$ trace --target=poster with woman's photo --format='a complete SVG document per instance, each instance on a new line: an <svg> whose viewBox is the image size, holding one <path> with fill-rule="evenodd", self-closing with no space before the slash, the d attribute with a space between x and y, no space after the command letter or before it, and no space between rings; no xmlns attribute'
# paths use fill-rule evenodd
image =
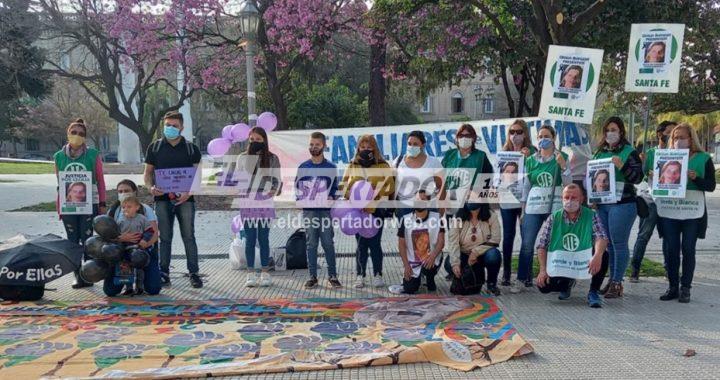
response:
<svg viewBox="0 0 720 380"><path fill-rule="evenodd" d="M500 203L506 208L511 208L512 204L521 207L521 200L523 187L524 173L524 166L525 156L519 152L509 152L501 151L496 154L497 159L497 163L493 181L494 187L498 189Z"/></svg>
<svg viewBox="0 0 720 380"><path fill-rule="evenodd" d="M609 204L616 203L615 167L611 159L601 159L588 161L586 175L586 187L588 190L588 204Z"/></svg>
<svg viewBox="0 0 720 380"><path fill-rule="evenodd" d="M625 87L626 91L633 92L677 93L678 89L680 65L684 33L684 24L633 24L631 28Z"/></svg>
<svg viewBox="0 0 720 380"><path fill-rule="evenodd" d="M65 215L90 215L93 213L92 204L93 197L92 190L92 173L89 171L62 171L58 173L59 181L59 190L60 214Z"/></svg>
<svg viewBox="0 0 720 380"><path fill-rule="evenodd" d="M655 157L653 165L653 171L652 196L655 198L684 198L686 192L688 171L689 149L657 149L655 152Z"/></svg>

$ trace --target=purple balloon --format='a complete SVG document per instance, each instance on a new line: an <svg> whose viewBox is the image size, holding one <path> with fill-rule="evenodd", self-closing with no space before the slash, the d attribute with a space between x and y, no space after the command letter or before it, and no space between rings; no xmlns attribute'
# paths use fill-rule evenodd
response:
<svg viewBox="0 0 720 380"><path fill-rule="evenodd" d="M363 212L362 222L362 226L358 232L359 235L365 238L371 238L377 235L379 230L379 226L375 224L375 218L371 214Z"/></svg>
<svg viewBox="0 0 720 380"><path fill-rule="evenodd" d="M208 154L215 158L221 157L226 154L230 147L232 143L230 140L222 138L218 138L211 140L208 144L207 148Z"/></svg>
<svg viewBox="0 0 720 380"><path fill-rule="evenodd" d="M337 219L341 219L341 218L355 209L349 202L345 201L336 201L330 211L331 217Z"/></svg>
<svg viewBox="0 0 720 380"><path fill-rule="evenodd" d="M243 229L242 222L243 224L242 219L240 215L236 215L232 220L231 225L231 229L234 234L236 234L242 230Z"/></svg>
<svg viewBox="0 0 720 380"><path fill-rule="evenodd" d="M260 114L257 120L257 126L263 129L267 132L269 132L275 129L277 125L277 117L271 112L264 112Z"/></svg>
<svg viewBox="0 0 720 380"><path fill-rule="evenodd" d="M247 140L249 136L250 128L247 124L243 123L239 123L234 125L233 124L231 131L231 135L233 142L241 142Z"/></svg>
<svg viewBox="0 0 720 380"><path fill-rule="evenodd" d="M351 204L355 207L360 209L364 208L374 199L375 193L370 183L364 180L360 180L353 183L351 188L349 196Z"/></svg>
<svg viewBox="0 0 720 380"><path fill-rule="evenodd" d="M223 139L232 140L232 131L233 125L226 125L222 130L222 134L221 134Z"/></svg>
<svg viewBox="0 0 720 380"><path fill-rule="evenodd" d="M340 227L341 231L347 235L354 235L358 233L362 228L362 222L363 214L361 210L353 209L345 215L340 218Z"/></svg>

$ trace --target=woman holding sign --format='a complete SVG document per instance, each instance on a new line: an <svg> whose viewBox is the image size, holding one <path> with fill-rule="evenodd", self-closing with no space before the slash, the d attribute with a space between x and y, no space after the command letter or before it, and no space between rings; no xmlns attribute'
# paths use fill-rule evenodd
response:
<svg viewBox="0 0 720 380"><path fill-rule="evenodd" d="M617 298L623 296L623 287L622 282L629 262L630 254L628 242L630 233L630 227L634 223L637 213L635 184L642 182L643 176L642 162L639 155L628 141L625 127L623 121L618 117L610 117L603 126L603 139L593 159L611 159L615 170L615 203L597 204L597 211L609 236L608 252L610 280L602 292L606 298Z"/></svg>
<svg viewBox="0 0 720 380"><path fill-rule="evenodd" d="M68 143L54 154L55 172L58 179L59 190L57 208L66 231L68 240L80 244L84 244L85 240L92 235L92 220L94 216L105 212L105 186L101 156L97 150L86 145L87 127L82 119L76 119L67 127L67 135ZM74 289L92 286L92 283L85 282L79 275L79 271L75 271L75 281L72 285ZM87 186L84 181L78 183L77 178L87 179L91 186ZM84 193L81 198L80 192Z"/></svg>
<svg viewBox="0 0 720 380"><path fill-rule="evenodd" d="M515 187L516 191L512 191L513 195L517 200L516 202L506 203L500 203L500 211L502 219L502 225L503 237L502 249L503 273L502 286L511 286L511 262L514 242L516 234L516 227L522 213L522 206L521 202L522 194L522 173L515 169L516 177L519 182L515 183ZM523 119L517 119L510 126L508 132L508 137L503 147L503 152L517 152L523 155L526 159L538 151L532 144L532 142L527 124ZM501 170L502 173L509 172L508 165L515 162L508 162Z"/></svg>
<svg viewBox="0 0 720 380"><path fill-rule="evenodd" d="M690 292L695 266L695 254L697 239L704 238L707 228L707 212L704 192L713 192L716 186L715 169L710 155L703 151L695 131L688 123L681 123L673 129L669 144L673 149L689 149L687 189L684 200L680 205L678 199L668 198L656 198L656 203L659 219L658 223L660 235L664 239L663 250L667 261L666 265L669 289L659 298L664 301L678 299L682 303L688 303L690 299ZM682 265L682 277L679 272ZM682 250L682 264L680 256Z"/></svg>
<svg viewBox="0 0 720 380"><path fill-rule="evenodd" d="M517 282L511 289L511 293L520 293L524 287L533 287L532 272L535 240L543 224L553 210L560 209L561 205L562 185L572 183L571 171L568 162L568 155L559 151L555 146L556 132L552 126L544 125L538 131L537 137L539 151L528 157L525 164L527 177L524 183L523 195L524 207L521 225L521 234L522 240L518 267Z"/></svg>

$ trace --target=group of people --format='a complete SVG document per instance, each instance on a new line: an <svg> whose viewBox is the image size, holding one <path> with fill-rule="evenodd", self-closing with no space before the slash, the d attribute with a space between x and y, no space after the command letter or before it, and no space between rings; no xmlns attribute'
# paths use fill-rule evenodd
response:
<svg viewBox="0 0 720 380"><path fill-rule="evenodd" d="M444 267L454 294L476 294L484 287L489 294L500 295L500 286L506 286L514 294L536 285L541 292L560 292L559 299L568 299L577 279L592 278L587 300L590 307L601 307L603 299L623 297L625 272L631 265L630 281L637 281L646 246L656 227L663 241L663 252L669 287L659 299L689 302L694 269L696 240L704 237L707 226L707 209L699 219L680 220L658 208L647 190L638 192L637 186L653 177L654 148L638 153L629 140L623 120L612 116L602 126L602 136L592 159L610 158L615 170L616 203L588 204L583 181L573 181L569 157L556 146L556 130L547 124L537 129L537 146L533 145L527 124L521 118L511 123L503 149L524 155L524 177L518 177L519 186L498 190L512 193L515 202L501 202L497 208L489 203L479 178L492 176L494 169L487 154L475 146L479 135L470 124L461 125L454 136L455 147L446 152L441 160L426 154L425 132L409 132L402 156L388 163L372 134L359 137L355 153L341 177L335 164L324 157L328 139L322 132L312 132L308 144L309 158L298 166L294 192L299 194L325 194L328 206L302 207L309 275L305 288L318 287L318 247L322 245L328 269L328 286L341 287L337 272L331 204L338 199L350 199L354 183L364 180L373 187L373 199L363 208L377 227L375 234L356 234L356 277L353 287L384 287L382 233L387 220L398 222L397 237L399 254L404 268L400 293L416 294L424 282L428 291L434 291L440 267ZM192 193L166 193L156 185L153 170L197 166L201 160L198 147L182 138L182 114L170 113L164 119L163 137L148 147L144 180L154 197L154 209L145 204L140 208L159 235L159 249L150 248L151 258L145 279L145 292L159 291L159 285L168 284L173 224L177 218L185 248L191 286L201 288L194 231L195 207ZM702 149L696 133L689 125L663 121L657 128L658 147L690 150L687 190L701 195L715 190L714 164ZM254 191L270 199L282 191L280 158L270 150L267 133L261 128L251 128L246 151L240 154L235 166L249 174ZM84 145L86 127L80 119L68 127L68 144L54 156L58 170L79 162L92 173L96 213L106 213L102 164L97 151ZM269 236L272 216L243 219L248 274L244 284L248 287L271 286ZM80 243L91 234L91 216L61 215L69 239ZM555 263L579 252L587 253L587 273L582 276L564 276ZM518 223L521 241L516 280L512 279L511 263ZM119 195L137 196L137 186L128 180L118 184ZM640 226L632 257L629 245L631 226L640 214ZM119 240L136 243L143 238L141 233L124 232ZM255 246L259 246L260 266L255 265ZM119 290L106 285L106 294L115 295ZM534 274L535 251L539 262L538 273ZM87 286L79 277L74 287ZM118 218L117 204L110 210ZM367 272L368 260L372 261L372 272Z"/></svg>

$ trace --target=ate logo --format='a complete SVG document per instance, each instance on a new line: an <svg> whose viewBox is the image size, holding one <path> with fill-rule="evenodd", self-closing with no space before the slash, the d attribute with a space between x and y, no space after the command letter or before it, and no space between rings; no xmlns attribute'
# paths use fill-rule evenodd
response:
<svg viewBox="0 0 720 380"><path fill-rule="evenodd" d="M562 241L563 248L567 251L573 252L577 250L580 242L578 236L572 233L568 233L563 236Z"/></svg>
<svg viewBox="0 0 720 380"><path fill-rule="evenodd" d="M552 174L545 172L543 172L538 175L537 180L539 186L542 187L551 187L554 181L553 175L550 175Z"/></svg>
<svg viewBox="0 0 720 380"><path fill-rule="evenodd" d="M65 171L72 172L87 171L87 169L84 164L75 162L74 162L72 163L71 163L65 167Z"/></svg>
<svg viewBox="0 0 720 380"><path fill-rule="evenodd" d="M466 170L461 169L457 169L452 171L452 172L449 176L449 180L451 183L449 187L452 188L462 188L469 187L470 181L470 173Z"/></svg>

